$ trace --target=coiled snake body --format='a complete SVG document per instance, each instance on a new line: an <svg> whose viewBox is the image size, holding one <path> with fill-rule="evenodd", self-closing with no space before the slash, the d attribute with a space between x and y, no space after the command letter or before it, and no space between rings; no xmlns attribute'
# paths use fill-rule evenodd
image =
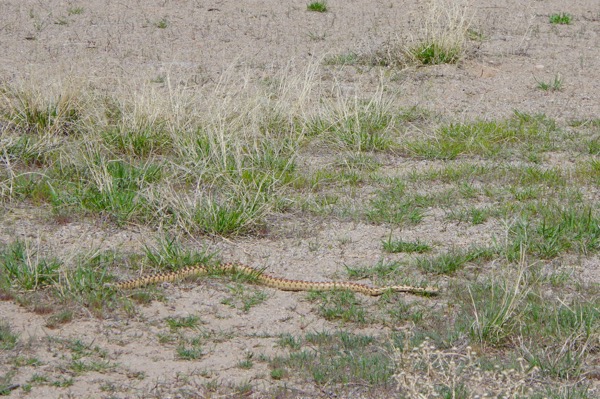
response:
<svg viewBox="0 0 600 399"><path fill-rule="evenodd" d="M348 282L320 282L284 279L267 274L262 271L240 263L225 263L215 266L195 265L171 272L161 272L112 284L116 289L132 289L162 282L171 282L186 277L207 274L212 271L218 271L230 273L239 273L256 279L257 282L268 287L286 291L317 291L348 290L371 296L379 296L388 291L427 295L436 295L440 291L434 287L420 287L405 285L398 285L379 287L374 287L363 284Z"/></svg>

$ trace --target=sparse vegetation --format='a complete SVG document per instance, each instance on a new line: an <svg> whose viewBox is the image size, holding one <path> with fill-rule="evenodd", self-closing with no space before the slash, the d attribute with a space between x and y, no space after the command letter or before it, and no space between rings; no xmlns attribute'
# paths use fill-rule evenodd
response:
<svg viewBox="0 0 600 399"><path fill-rule="evenodd" d="M417 258L416 265L420 268L430 273L445 274L451 274L465 266L467 262L479 261L491 258L494 256L494 251L487 248L475 248L467 251L456 249L452 249L445 253L435 256Z"/></svg>
<svg viewBox="0 0 600 399"><path fill-rule="evenodd" d="M398 240L393 240L391 234L390 235L387 241L383 241L383 247L386 252L395 253L401 252L408 253L421 253L429 251L431 248L429 244L423 243L419 241L413 242L409 242Z"/></svg>
<svg viewBox="0 0 600 399"><path fill-rule="evenodd" d="M278 60L248 60L242 50L231 70L215 72L196 61L180 62L189 53L155 54L153 48L123 49L115 39L82 44L87 53L119 51L119 65L153 66L146 75L118 83L82 74L79 80L43 81L30 61L27 84L18 73L0 82L0 299L10 315L0 321L0 396L18 390L23 395L50 387L63 397L85 380L96 396L264 396L263 387L273 397L333 395L340 397L499 397L581 399L597 397L596 371L600 325L597 267L600 250L600 211L597 200L600 181L600 121L592 115L574 115L546 101L543 114L531 114L542 107L511 101L479 108L473 102L488 98L471 81L491 89L497 71L493 60L460 63L497 28L472 24L475 8L465 1L433 0L423 3L402 22L414 36L395 39L379 37L377 25L360 39L362 48L376 47L371 54L347 47L320 48L339 39L331 31L341 14L309 15L303 7L285 9L325 23L297 36L322 63L281 68ZM256 284L258 276L218 270L221 255L225 261L242 260L281 277L347 281L376 285L435 286L442 292L436 298L387 292L375 298L344 290L306 293L282 292ZM98 11L69 4L65 14L43 14L38 4L28 9L27 55L42 44L52 60L64 55L49 40L88 21L95 27ZM154 272L169 272L200 264L208 266L208 281L187 280L122 291L110 283ZM139 23L156 41L189 33L179 19L155 16ZM269 14L250 10L251 28L234 29L262 41ZM503 63L527 50L507 32ZM548 82L536 80L538 90L561 91L565 83L559 74ZM543 25L521 41L534 44L538 35L569 31ZM526 77L502 90L532 90L530 68ZM445 99L449 75L464 94ZM564 13L550 16L551 24L571 24L572 16ZM309 11L327 12L325 1L306 5ZM225 13L213 6L205 12L221 21ZM211 36L209 29L194 31L193 40ZM579 61L582 72L591 61L583 51ZM164 374L146 373L146 360ZM583 18L580 37L590 25ZM542 53L538 70L549 60ZM23 34L13 22L5 26Z"/></svg>
<svg viewBox="0 0 600 399"><path fill-rule="evenodd" d="M240 284L229 285L230 296L222 300L222 303L232 307L233 308L241 309L242 311L247 312L252 308L264 302L267 298L267 294L260 289L250 288Z"/></svg>
<svg viewBox="0 0 600 399"><path fill-rule="evenodd" d="M318 385L329 383L346 384L352 381L358 381L374 386L386 387L393 375L394 367L389 354L378 343L373 337L342 332L333 334L323 332L307 334L302 340L302 346L288 355L274 358L269 364L272 369L271 376L275 379L283 379L289 370L302 374ZM309 348L303 348L306 344ZM308 349L314 347L316 350Z"/></svg>
<svg viewBox="0 0 600 399"><path fill-rule="evenodd" d="M367 319L367 315L359 300L356 298L356 294L350 291L340 291L336 292L315 292L310 294L309 300L319 303L318 309L321 316L328 320L340 320L346 322L350 322L365 323Z"/></svg>
<svg viewBox="0 0 600 399"><path fill-rule="evenodd" d="M479 121L463 124L452 124L441 127L433 137L423 140L419 140L407 143L407 150L416 156L432 159L440 159L451 160L463 155L490 157L508 156L511 150L525 149L527 155L535 151L548 151L552 148L553 136L557 131L555 123L542 115L533 116L516 112L514 118L504 121Z"/></svg>
<svg viewBox="0 0 600 399"><path fill-rule="evenodd" d="M222 114L230 129L250 123L261 141L248 132L223 142L218 129L211 134L187 123L183 133L165 116L125 116L129 107L108 105L108 118L93 140L83 143L79 137L101 121L90 122L85 103L76 99L49 106L52 112L31 112L33 102L16 101L1 113L10 124L4 152L11 160L11 172L0 175L3 201L31 201L49 207L58 220L71 214L107 218L116 226L134 222L151 227L163 226L166 233L129 258L114 253L61 259L40 252L29 242L16 240L0 250L0 289L46 318L49 329L73 322L80 308L101 316L112 312L135 313L135 302L146 303L160 296L150 287L124 297L103 284L112 281L117 258L130 259L135 267L166 272L197 264L215 265L215 254L206 250L190 249L168 231L174 227L190 232L231 236L256 232L264 225L264 217L298 208L292 199L317 194L315 202L346 216L393 228L419 225L437 209L445 209L444 221L478 224L501 219L506 227L484 246L461 249L440 242L428 243L389 236L380 243L382 254L410 257L399 261L382 259L372 266L346 266L349 279L368 279L382 284L431 281L443 274L460 288L449 288L445 297L456 306L454 322L442 331L435 323L437 315L425 307L404 303L384 294L374 309L354 293L346 291L307 294L317 316L343 327L412 322L420 331L418 336L433 335L437 349L426 356L448 359L442 343L462 339L474 345L504 351L505 356L519 356L542 377L556 382L583 374L598 321L593 302L578 301L564 305L541 301L540 287L547 283L558 290L578 290L562 271L542 276L535 265L570 255L586 256L600 252L597 210L576 190L597 182L597 162L590 158L579 162L575 172L542 165L544 152L564 149L561 127L544 115L530 115L517 112L510 119L440 123L425 136L400 141L404 124L432 117L395 109L378 92L370 101L322 102L320 114L302 119L302 114L281 115L261 106L267 115ZM284 381L305 366L304 377L316 384L362 381L384 387L400 374L398 359L390 363L391 340L378 342L383 351L331 354L348 336L280 336L279 346L290 353L263 361L260 355L238 361L236 368L250 372L262 361L270 363L270 379ZM164 319L169 332L158 335L160 345L172 346L177 359L196 360L210 355L210 340L197 315ZM58 387L71 386L78 375L92 371L107 372L117 367L102 354L73 343L73 355L66 366L74 378L41 377L31 381L30 386L49 384ZM246 314L263 305L270 293L247 284L253 276L234 276L219 303ZM380 155L395 156L398 152L408 159L462 160L437 169L414 171L406 175L384 176ZM308 141L341 152L328 166L308 173L295 163ZM463 276L492 264L518 271L469 282ZM368 186L370 193L359 212L343 214L354 196L343 190ZM470 395L469 384L437 385L434 391L443 396ZM594 136L578 148L584 158L596 155ZM69 136L70 156L58 154L64 135ZM315 239L308 248L317 254L326 245ZM13 90L5 91L6 98L33 98ZM37 294L49 299L45 308L33 305ZM474 360L464 367L476 374L482 372ZM420 190L424 183L445 186L438 190ZM351 245L352 239L339 239L339 246ZM483 197L490 202L483 207L476 202ZM199 183L213 194L198 191ZM416 336L410 345L420 349ZM6 337L4 345L15 345ZM568 356L563 347L573 348ZM307 351L308 344L319 350Z"/></svg>

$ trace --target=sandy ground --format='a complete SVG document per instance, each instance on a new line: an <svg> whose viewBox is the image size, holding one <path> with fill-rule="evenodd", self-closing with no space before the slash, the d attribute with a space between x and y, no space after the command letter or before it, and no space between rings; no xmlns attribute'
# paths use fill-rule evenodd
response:
<svg viewBox="0 0 600 399"><path fill-rule="evenodd" d="M422 9L418 1L329 0L329 12L323 14L306 12L306 2L265 0L204 2L179 0L145 1L59 1L5 0L0 15L0 83L7 84L30 80L46 84L79 79L94 87L109 91L166 77L173 84L215 85L225 71L258 79L288 68L298 72L330 55L374 51L387 42L411 37ZM38 357L45 364L37 368L22 367L13 382L24 383L35 373L66 374L60 339L78 339L103 349L107 360L117 365L108 372L79 375L71 388L34 388L29 394L16 389L9 397L108 397L103 387L116 386L114 397L177 397L177 389L204 395L202 384L215 379L225 385L251 382L256 388L254 395L277 386L263 362L246 371L235 366L250 352L269 356L278 353L277 338L282 333L300 334L307 331L336 330L340 326L320 319L304 295L267 290L267 301L245 313L220 303L229 294L225 283L211 279L200 284L184 284L166 289L167 301L141 307L139 318L100 320L89 315L52 331L45 327L45 317L36 315L11 302L0 301L0 316L31 342L43 343L23 349L23 355ZM374 91L382 80L399 105L416 105L457 119L506 117L516 110L544 114L559 121L600 116L600 7L596 1L493 1L475 4L473 25L486 39L472 46L471 56L461 64L403 70L357 67L320 66L318 72L324 86L336 81L358 95ZM197 244L221 251L222 259L266 267L269 272L290 278L323 280L343 274L344 266L371 265L383 256L380 243L390 233L386 227L341 221L298 220L292 216L276 221L267 237L226 240L198 238ZM60 256L99 249L139 251L154 235L140 227L120 229L95 221L78 221L59 226L48 221L46 211L5 207L0 225L0 243L8 243L17 237L30 240ZM422 239L448 247L489 242L500 227L490 223L475 226L448 223L433 209L421 225L401 231L405 240ZM165 317L199 315L202 332L226 338L212 340L201 360L189 362L177 360L173 346L158 344L158 334L166 331ZM536 80L549 81L560 74L565 89L551 93L536 89ZM548 16L557 11L574 15L572 25L549 25ZM587 261L585 275L599 281L598 258ZM324 392L306 391L292 383L299 396L326 396ZM70 15L68 9L83 7L83 13ZM390 329L378 328L367 333L386 334ZM163 29L156 27L163 20L167 26ZM443 277L434 283L444 285ZM368 307L374 300L365 298Z"/></svg>
<svg viewBox="0 0 600 399"><path fill-rule="evenodd" d="M0 50L4 54L0 77L4 82L42 76L48 80L80 78L110 90L125 82L144 82L161 77L168 77L174 82L203 84L217 81L224 70L231 69L256 77L267 76L291 64L300 71L306 65L330 55L377 50L386 42L414 37L422 10L422 2L362 1L330 1L328 13L307 13L305 2L285 2L261 0L249 2L221 1L208 4L192 1L87 2L83 4L69 1L5 1L0 22ZM474 6L473 27L485 37L470 60L458 66L444 66L399 72L387 71L399 76L385 83L400 91L403 102L458 116L496 117L510 114L515 108L533 113L543 112L554 118L583 118L599 114L599 9L593 1L573 1L566 7L561 1L508 1ZM382 73L378 68L362 68L359 74L346 71L335 73L335 78L359 90L373 88ZM558 74L564 79L564 91L551 93L535 90L536 80L549 81ZM572 25L549 25L549 14L567 11L575 17ZM82 14L69 15L68 9L83 7ZM168 28L160 29L155 26L164 20Z"/></svg>

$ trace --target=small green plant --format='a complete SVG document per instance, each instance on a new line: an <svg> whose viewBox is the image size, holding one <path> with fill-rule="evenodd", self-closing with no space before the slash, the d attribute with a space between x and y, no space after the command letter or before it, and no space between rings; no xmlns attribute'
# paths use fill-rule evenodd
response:
<svg viewBox="0 0 600 399"><path fill-rule="evenodd" d="M587 146L588 152L591 155L600 155L600 137L595 137L587 142Z"/></svg>
<svg viewBox="0 0 600 399"><path fill-rule="evenodd" d="M233 385L231 387L237 394L240 397L250 396L253 390L253 386L252 383L248 382L241 382L241 383Z"/></svg>
<svg viewBox="0 0 600 399"><path fill-rule="evenodd" d="M467 30L467 34L469 39L475 41L482 41L486 40L486 36L485 35L482 31L471 28L470 28L468 29Z"/></svg>
<svg viewBox="0 0 600 399"><path fill-rule="evenodd" d="M54 24L62 26L67 26L69 23L67 19L62 17L59 17L54 23Z"/></svg>
<svg viewBox="0 0 600 399"><path fill-rule="evenodd" d="M288 347L293 350L297 350L300 349L301 345L302 344L301 339L297 338L292 335L288 333L286 334L282 334L278 342L278 345L283 348Z"/></svg>
<svg viewBox="0 0 600 399"><path fill-rule="evenodd" d="M470 392L465 385L461 383L456 386L450 386L444 385L438 388L438 392L441 398L446 399L466 399L471 398Z"/></svg>
<svg viewBox="0 0 600 399"><path fill-rule="evenodd" d="M365 266L352 267L346 266L346 271L349 277L353 279L371 278L375 277L382 278L382 279L394 274L402 265L401 263L397 262L388 262L383 260L379 260L373 267L369 266L363 267Z"/></svg>
<svg viewBox="0 0 600 399"><path fill-rule="evenodd" d="M491 208L481 208L473 206L474 207L462 208L455 210L451 210L447 217L450 220L455 220L463 222L467 222L476 225L485 223L488 219L494 212Z"/></svg>
<svg viewBox="0 0 600 399"><path fill-rule="evenodd" d="M18 339L18 335L12 332L11 326L3 321L0 321L0 350L9 350L13 349L16 345Z"/></svg>
<svg viewBox="0 0 600 399"><path fill-rule="evenodd" d="M550 23L553 24L569 25L571 23L572 17L569 13L557 13L550 15L549 20Z"/></svg>
<svg viewBox="0 0 600 399"><path fill-rule="evenodd" d="M326 38L326 33L321 33L309 32L308 35L309 39L313 41L324 41Z"/></svg>
<svg viewBox="0 0 600 399"><path fill-rule="evenodd" d="M72 360L68 367L75 373L78 374L83 374L89 372L105 372L108 370L112 369L116 366L107 360L91 360L87 361L81 360Z"/></svg>
<svg viewBox="0 0 600 399"><path fill-rule="evenodd" d="M70 378L64 377L60 377L60 378L52 382L52 386L60 388L64 388L69 387L73 385L75 381L74 378L68 377Z"/></svg>
<svg viewBox="0 0 600 399"><path fill-rule="evenodd" d="M157 28L161 29L165 29L167 28L169 24L167 19L166 18L162 18L162 19L156 22L155 25Z"/></svg>
<svg viewBox="0 0 600 399"><path fill-rule="evenodd" d="M552 81L548 82L542 81L538 81L536 78L537 86L538 88L544 91L560 91L563 87L563 81L560 75L561 74L557 74Z"/></svg>
<svg viewBox="0 0 600 399"><path fill-rule="evenodd" d="M10 383L15 375L15 371L14 370L10 370L4 374L0 374L0 396L9 396L13 390L19 387L19 385Z"/></svg>
<svg viewBox="0 0 600 399"><path fill-rule="evenodd" d="M108 161L98 154L90 155L87 173L92 175L90 180L80 176L70 184L68 182L63 189L55 195L53 202L56 207L67 207L106 214L114 218L118 223L135 218L145 218L148 203L147 199L140 195L141 190L150 184L160 180L162 168L158 165L146 164L139 167L119 160L113 162Z"/></svg>
<svg viewBox="0 0 600 399"><path fill-rule="evenodd" d="M462 268L466 263L478 260L490 259L494 254L494 250L489 248L474 248L467 251L458 249L453 249L445 253L435 256L420 258L416 259L416 265L420 268L427 272L441 274L450 274Z"/></svg>
<svg viewBox="0 0 600 399"><path fill-rule="evenodd" d="M250 232L252 228L259 224L259 221L268 208L264 196L256 193L248 186L245 190L243 182L230 197L222 200L215 198L207 198L203 201L197 204L195 208L191 209L192 228L204 233L226 236Z"/></svg>
<svg viewBox="0 0 600 399"><path fill-rule="evenodd" d="M196 345L189 346L183 345L178 346L176 350L178 357L183 360L196 360L202 357L204 353L203 352L201 347Z"/></svg>
<svg viewBox="0 0 600 399"><path fill-rule="evenodd" d="M397 121L389 108L389 104L375 99L371 101L357 101L341 104L332 105L328 118L320 118L313 120L309 127L314 134L322 135L344 148L361 153L369 151L385 151L394 148L393 134L397 128Z"/></svg>
<svg viewBox="0 0 600 399"><path fill-rule="evenodd" d="M468 262L468 258L464 252L458 250L454 250L437 256L421 258L417 258L417 266L429 273L450 274L463 267Z"/></svg>
<svg viewBox="0 0 600 399"><path fill-rule="evenodd" d="M316 1L312 2L307 5L307 9L308 11L319 12L323 13L327 11L327 2L325 1Z"/></svg>
<svg viewBox="0 0 600 399"><path fill-rule="evenodd" d="M29 381L30 383L37 384L41 384L46 383L49 381L48 377L42 374L34 373L31 377Z"/></svg>
<svg viewBox="0 0 600 399"><path fill-rule="evenodd" d="M254 364L253 360L254 355L252 352L248 352L245 357L247 357L245 359L239 362L237 366L242 369L243 369L247 370L252 368Z"/></svg>
<svg viewBox="0 0 600 399"><path fill-rule="evenodd" d="M166 75L161 74L150 80L151 83L162 84L164 84L167 80L165 76Z"/></svg>
<svg viewBox="0 0 600 399"><path fill-rule="evenodd" d="M321 316L328 320L340 320L344 322L350 322L365 323L367 314L361 303L356 297L355 293L351 291L341 290L342 291L324 292L310 292L308 297L310 301L315 301L320 302L319 307L319 312Z"/></svg>
<svg viewBox="0 0 600 399"><path fill-rule="evenodd" d="M183 247L176 237L167 235L160 237L154 245L145 245L145 255L148 261L155 267L162 270L175 270L190 266L201 264L204 265L211 265L215 254L205 250L201 251L191 250Z"/></svg>
<svg viewBox="0 0 600 399"><path fill-rule="evenodd" d="M125 311L130 303L127 298L122 298L113 290L104 285L113 279L106 272L107 266L114 262L115 258L113 253L99 253L91 257L87 256L81 258L75 267L64 270L61 274L61 278L54 290L54 296L68 302L78 304L85 307L94 314L100 317L107 311L117 308L123 308ZM48 320L48 324L68 322L72 310L64 309Z"/></svg>
<svg viewBox="0 0 600 399"><path fill-rule="evenodd" d="M46 327L51 329L56 328L61 325L71 322L73 318L73 311L68 309L59 312L49 317L46 322Z"/></svg>
<svg viewBox="0 0 600 399"><path fill-rule="evenodd" d="M82 7L69 7L67 10L68 15L79 15L83 13L84 12L84 8Z"/></svg>
<svg viewBox="0 0 600 399"><path fill-rule="evenodd" d="M261 290L247 287L242 284L235 284L228 286L231 296L222 300L222 303L227 305L233 308L237 308L247 312L253 307L258 305L267 299L267 294Z"/></svg>
<svg viewBox="0 0 600 399"><path fill-rule="evenodd" d="M0 250L0 279L5 279L9 284L14 285L26 290L32 290L54 284L58 278L58 272L62 264L61 262L55 259L47 259L39 257L36 251L29 248L27 244L21 241L15 241L15 242Z"/></svg>
<svg viewBox="0 0 600 399"><path fill-rule="evenodd" d="M171 330L176 330L182 328L197 328L200 323L199 317L195 315L191 315L184 317L170 317L165 320L167 324Z"/></svg>
<svg viewBox="0 0 600 399"><path fill-rule="evenodd" d="M97 346L93 346L93 343L88 344L78 339L72 340L57 340L57 342L62 343L64 347L71 351L73 359L78 360L84 357L88 357L94 355L96 355L101 358L105 358L107 355L106 351L101 348Z"/></svg>
<svg viewBox="0 0 600 399"><path fill-rule="evenodd" d="M340 54L328 56L323 60L324 65L340 65L344 66L349 65L355 65L360 61L360 57L357 53L353 52L349 52Z"/></svg>
<svg viewBox="0 0 600 399"><path fill-rule="evenodd" d="M280 380L286 376L287 374L285 370L285 369L280 368L276 368L271 371L271 378L273 378L275 380Z"/></svg>
<svg viewBox="0 0 600 399"><path fill-rule="evenodd" d="M393 253L423 253L429 251L431 248L431 246L418 240L414 242L410 242L399 240L392 240L391 233L387 240L382 242L383 248L386 252Z"/></svg>
<svg viewBox="0 0 600 399"><path fill-rule="evenodd" d="M455 63L461 55L461 49L458 47L451 47L447 48L436 42L426 42L411 49L411 55L422 64L427 65L448 64Z"/></svg>
<svg viewBox="0 0 600 399"><path fill-rule="evenodd" d="M132 155L139 158L145 158L154 154L163 154L167 152L171 145L171 140L168 135L158 123L150 125L130 127L126 126L120 126L109 129L102 134L104 141L118 152L127 155Z"/></svg>
<svg viewBox="0 0 600 399"><path fill-rule="evenodd" d="M472 285L468 290L472 308L472 318L473 322L470 327L471 336L480 342L495 345L503 344L515 331L521 321L524 303L530 290L527 286L521 288L517 285L526 279L525 269L520 268L516 279L512 281L507 279Z"/></svg>

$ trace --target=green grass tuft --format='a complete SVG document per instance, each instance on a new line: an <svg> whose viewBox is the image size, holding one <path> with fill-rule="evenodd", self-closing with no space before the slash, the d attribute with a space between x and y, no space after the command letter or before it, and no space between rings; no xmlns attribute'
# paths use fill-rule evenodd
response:
<svg viewBox="0 0 600 399"><path fill-rule="evenodd" d="M356 297L355 292L345 290L340 291L326 292L311 292L309 295L309 300L315 302L319 302L319 314L327 320L340 320L344 322L348 322L365 323L367 319L367 314L361 303Z"/></svg>
<svg viewBox="0 0 600 399"><path fill-rule="evenodd" d="M429 244L423 243L418 240L415 242L409 242L401 240L393 240L390 234L387 240L382 242L383 248L386 252L393 253L423 253L428 251L432 248Z"/></svg>
<svg viewBox="0 0 600 399"><path fill-rule="evenodd" d="M33 290L54 284L58 281L59 273L62 263L55 259L51 259L41 258L36 250L31 249L27 244L21 241L15 241L15 242L1 249L0 250L0 277L6 284L18 287L25 290Z"/></svg>
<svg viewBox="0 0 600 399"><path fill-rule="evenodd" d="M18 339L18 335L13 332L9 324L8 325L3 319L0 323L0 349L5 350L12 350L16 346Z"/></svg>
<svg viewBox="0 0 600 399"><path fill-rule="evenodd" d="M547 151L553 148L553 137L557 129L554 122L543 116L533 116L518 113L511 119L502 122L492 121L478 121L471 123L460 123L443 126L436 132L434 137L430 138L417 140L407 143L406 148L408 152L419 158L449 160L455 159L463 155L493 158L502 155L506 156L510 155L510 151L518 151L523 147L528 149L527 155L533 150L540 151Z"/></svg>
<svg viewBox="0 0 600 399"><path fill-rule="evenodd" d="M333 333L324 332L307 334L302 341L311 348L296 350L285 356L278 356L271 360L270 365L278 380L292 374L302 376L319 385L334 383L343 384L359 381L374 386L384 387L389 383L394 371L393 361L386 351L374 337L343 332Z"/></svg>
<svg viewBox="0 0 600 399"><path fill-rule="evenodd" d="M328 10L326 1L316 1L312 2L307 5L307 9L308 11L319 12L323 13L327 11Z"/></svg>
<svg viewBox="0 0 600 399"><path fill-rule="evenodd" d="M600 219L592 208L585 206L564 206L553 203L540 202L532 208L523 211L518 219L509 228L509 241L506 251L507 257L512 260L517 259L521 248L525 248L528 253L540 258L551 259L566 253L571 252L582 254L594 253L600 250Z"/></svg>
<svg viewBox="0 0 600 399"><path fill-rule="evenodd" d="M425 65L451 64L457 62L463 54L463 49L459 46L444 46L443 44L436 42L424 42L410 49L410 53L412 57L422 64Z"/></svg>
<svg viewBox="0 0 600 399"><path fill-rule="evenodd" d="M168 317L165 321L171 330L175 330L183 328L197 328L200 322L199 316L194 315L183 317Z"/></svg>
<svg viewBox="0 0 600 399"><path fill-rule="evenodd" d="M432 203L425 197L415 196L411 196L407 194L406 184L401 180L397 179L392 179L387 188L377 191L375 197L370 200L370 207L366 212L366 217L370 222L377 223L388 223L396 225L413 224L417 224L421 222L425 215L425 209Z"/></svg>
<svg viewBox="0 0 600 399"><path fill-rule="evenodd" d="M469 250L465 250L453 249L445 253L436 256L422 257L416 259L416 266L426 272L440 274L451 274L464 267L467 263L477 261L483 261L492 259L495 254L495 250L488 248L474 248Z"/></svg>
<svg viewBox="0 0 600 399"><path fill-rule="evenodd" d="M563 86L563 81L560 75L558 74L557 74L552 81L548 82L536 80L538 88L544 91L558 91L562 90Z"/></svg>

